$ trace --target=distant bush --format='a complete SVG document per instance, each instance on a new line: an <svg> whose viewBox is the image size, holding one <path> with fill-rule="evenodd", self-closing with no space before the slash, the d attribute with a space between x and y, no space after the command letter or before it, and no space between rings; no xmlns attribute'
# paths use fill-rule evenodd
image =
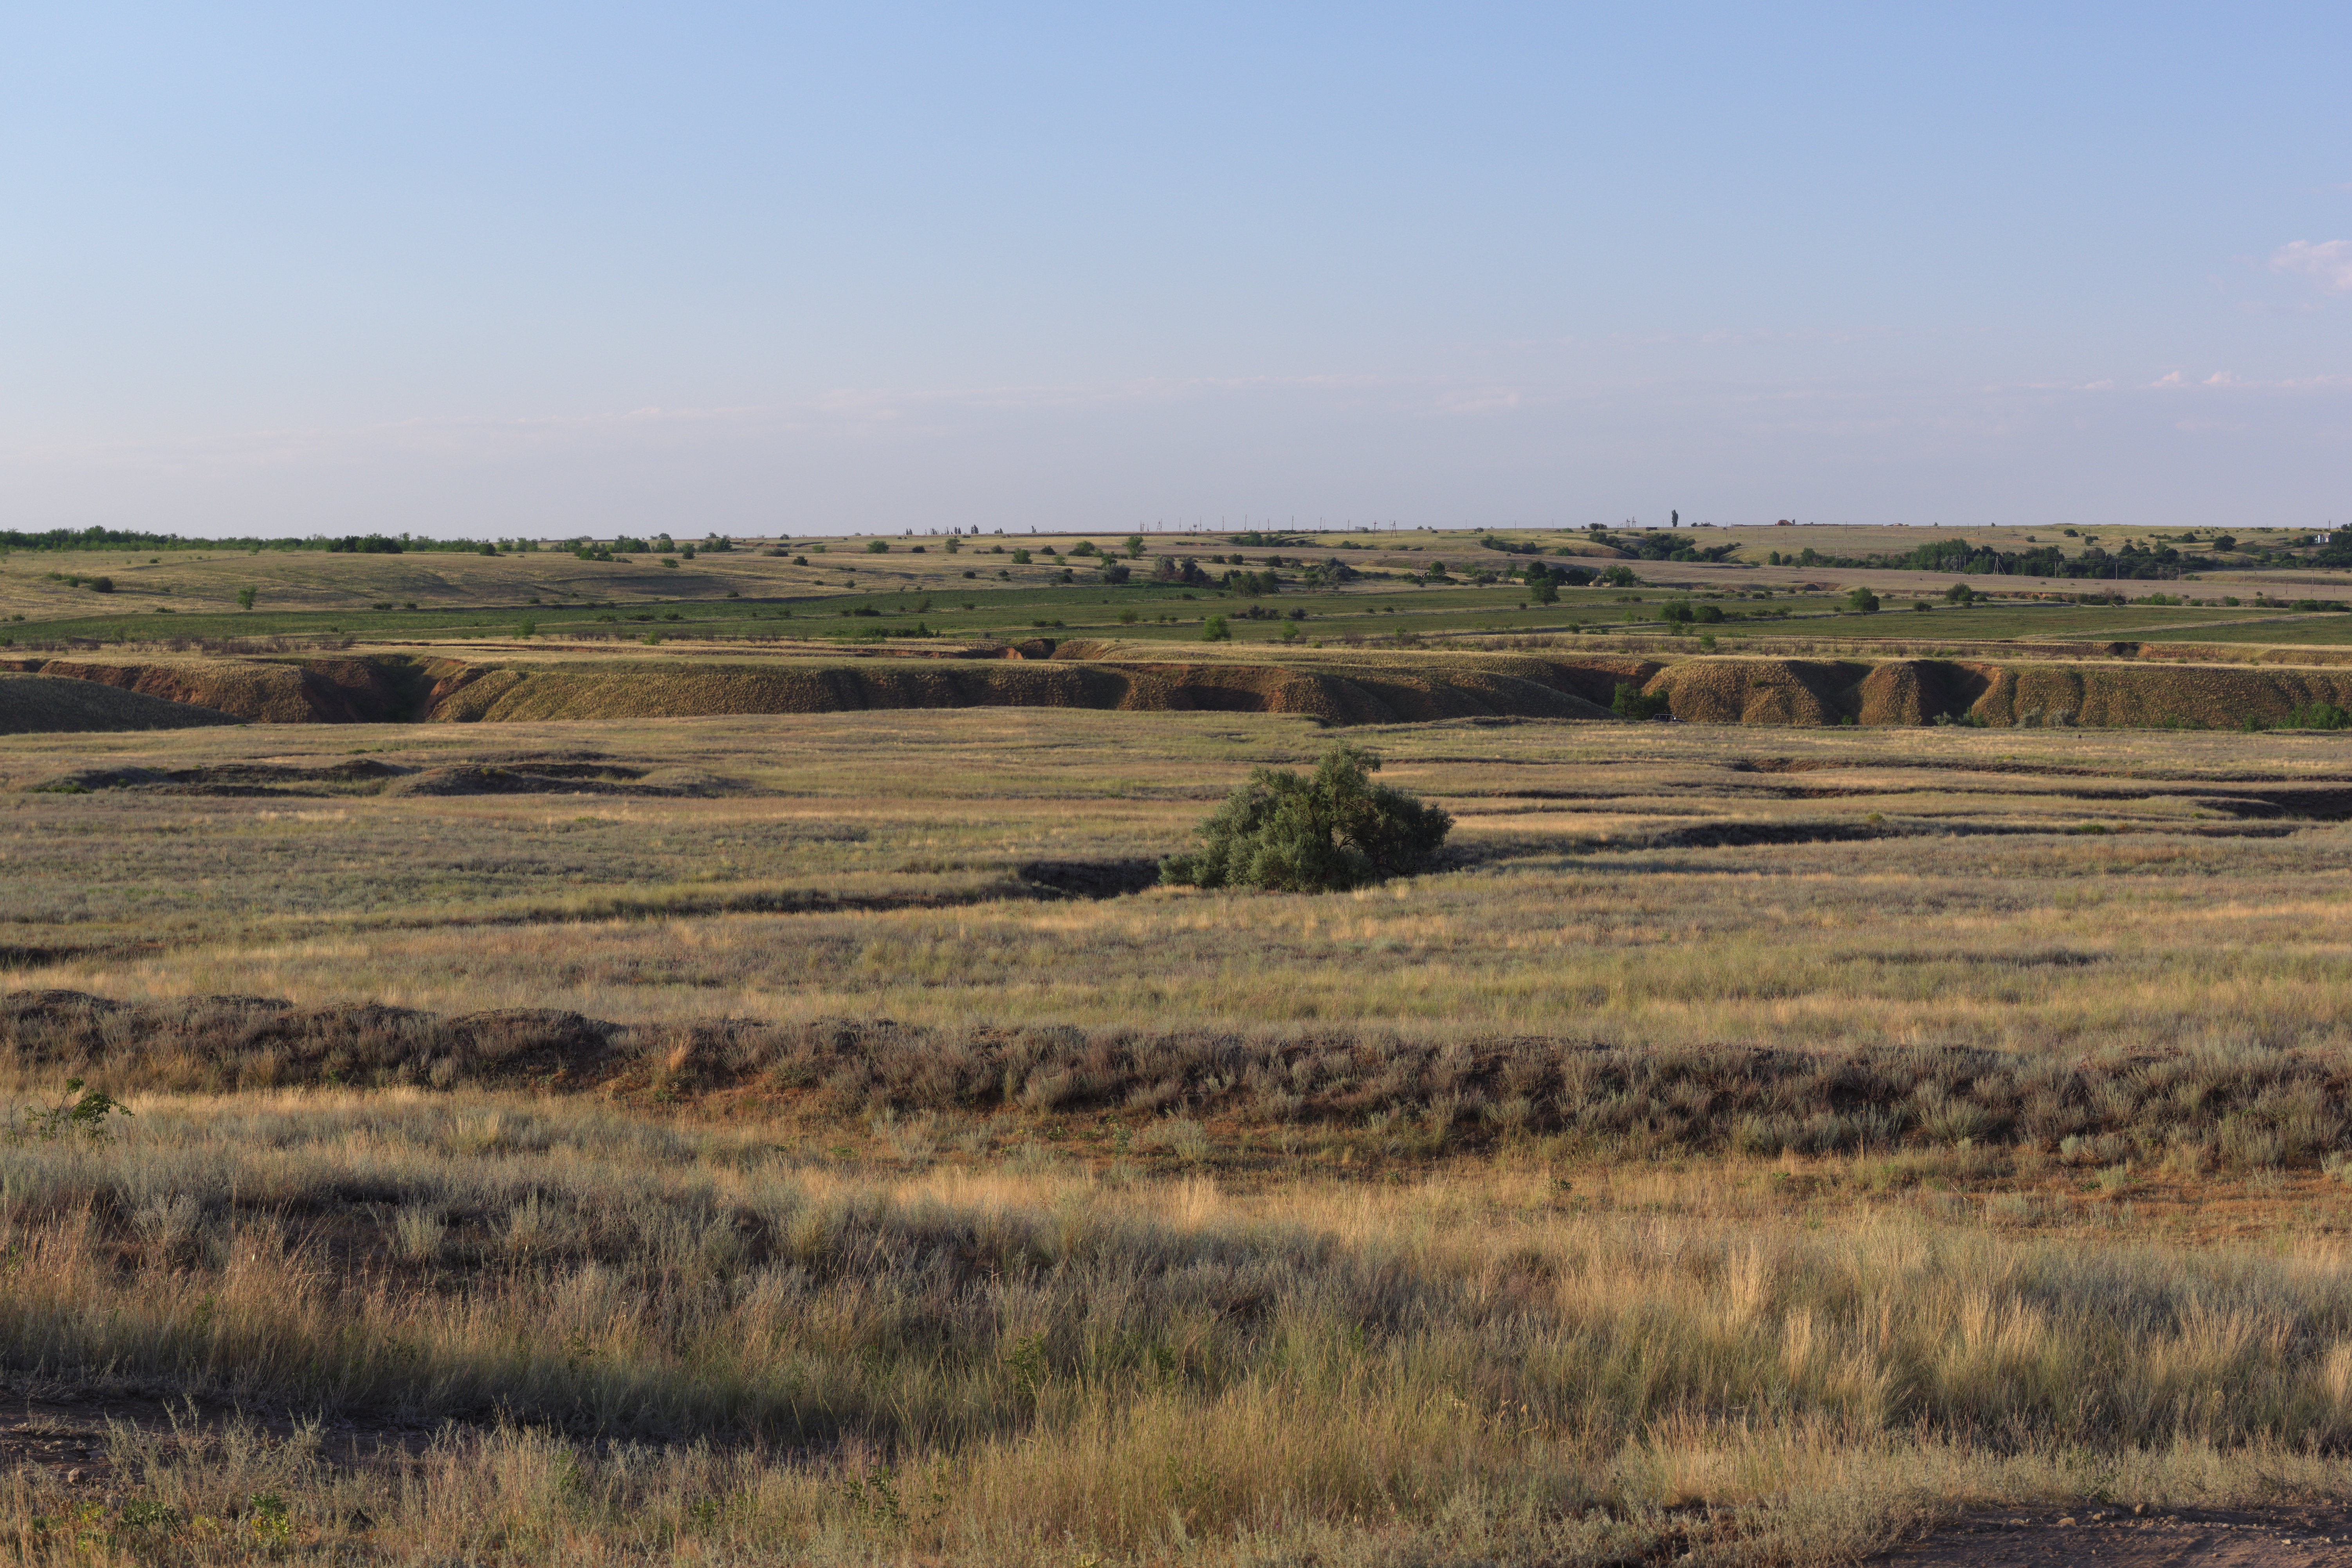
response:
<svg viewBox="0 0 2352 1568"><path fill-rule="evenodd" d="M1231 632L1226 617L1223 615L1213 615L1206 618L1203 624L1203 639L1212 642L1230 640Z"/></svg>
<svg viewBox="0 0 2352 1568"><path fill-rule="evenodd" d="M2284 727L2301 729L2342 730L2352 727L2352 712L2322 700L2291 709L2282 723Z"/></svg>
<svg viewBox="0 0 2352 1568"><path fill-rule="evenodd" d="M1170 856L1160 863L1162 883L1213 887L1236 886L1290 892L1337 891L1417 870L1443 842L1452 825L1451 817L1400 790L1371 783L1370 777L1381 764L1370 752L1339 742L1327 749L1310 778L1291 770L1260 768L1200 827L1202 848L1192 854Z"/></svg>
<svg viewBox="0 0 2352 1568"><path fill-rule="evenodd" d="M100 575L89 580L88 585L91 591L100 593L112 593L115 590L115 584L111 577Z"/></svg>
<svg viewBox="0 0 2352 1568"><path fill-rule="evenodd" d="M886 541L877 538L869 540L865 547L867 553L880 554L888 552L889 548Z"/></svg>
<svg viewBox="0 0 2352 1568"><path fill-rule="evenodd" d="M1854 612L1865 614L1877 613L1881 606L1878 597L1865 587L1857 586L1848 595L1845 602L1848 609Z"/></svg>
<svg viewBox="0 0 2352 1568"><path fill-rule="evenodd" d="M1666 695L1648 695L1631 684L1620 682L1615 686L1612 705L1612 711L1627 719L1644 720L1654 718L1670 711L1670 699Z"/></svg>

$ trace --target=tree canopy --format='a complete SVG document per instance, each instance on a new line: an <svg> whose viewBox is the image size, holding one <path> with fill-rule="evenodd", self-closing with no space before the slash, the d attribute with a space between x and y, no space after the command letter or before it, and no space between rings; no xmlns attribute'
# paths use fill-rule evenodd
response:
<svg viewBox="0 0 2352 1568"><path fill-rule="evenodd" d="M1206 887L1255 887L1273 891L1310 892L1345 889L1418 870L1443 842L1453 823L1449 815L1398 789L1371 782L1381 760L1368 750L1336 742L1324 754L1309 778L1290 769L1258 768L1199 828L1202 847L1192 853L1170 856L1160 863L1162 883Z"/></svg>

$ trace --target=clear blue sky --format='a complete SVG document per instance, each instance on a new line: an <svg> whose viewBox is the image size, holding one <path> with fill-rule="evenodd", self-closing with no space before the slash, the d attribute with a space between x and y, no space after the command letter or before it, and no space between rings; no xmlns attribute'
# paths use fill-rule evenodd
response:
<svg viewBox="0 0 2352 1568"><path fill-rule="evenodd" d="M1318 518L1480 525L1685 520L2299 525L2352 518L2352 127L2344 86L2352 7L2336 5L118 5L98 2L0 11L0 527L136 526L188 532L677 533Z"/></svg>

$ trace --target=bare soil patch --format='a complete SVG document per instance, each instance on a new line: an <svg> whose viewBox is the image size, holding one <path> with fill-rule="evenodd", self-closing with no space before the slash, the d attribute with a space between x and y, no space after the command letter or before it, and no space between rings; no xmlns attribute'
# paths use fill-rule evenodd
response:
<svg viewBox="0 0 2352 1568"><path fill-rule="evenodd" d="M2352 1562L2352 1514L2334 1507L2299 1506L2255 1511L2182 1509L2154 1510L2006 1511L1974 1513L1927 1540L1871 1559L1892 1568L2005 1568L2010 1565L2097 1563L2106 1568L2304 1568Z"/></svg>
<svg viewBox="0 0 2352 1568"><path fill-rule="evenodd" d="M100 1497L139 1479L119 1475L110 1433L124 1427L162 1439L167 1451L238 1426L268 1439L286 1441L308 1427L318 1433L320 1456L331 1464L352 1468L403 1463L425 1448L436 1427L431 1423L360 1410L321 1416L278 1406L255 1406L183 1395L163 1385L109 1385L105 1379L80 1383L21 1374L0 1379L0 1476L28 1467L72 1492Z"/></svg>

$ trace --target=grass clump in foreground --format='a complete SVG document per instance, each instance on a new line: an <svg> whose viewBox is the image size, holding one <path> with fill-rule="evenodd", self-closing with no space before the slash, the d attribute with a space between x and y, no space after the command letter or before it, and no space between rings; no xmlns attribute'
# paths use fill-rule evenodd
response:
<svg viewBox="0 0 2352 1568"><path fill-rule="evenodd" d="M940 1122L806 1127L652 1122L587 1102L389 1092L145 1102L116 1144L30 1144L0 1150L0 1222L13 1266L0 1316L7 1362L100 1398L126 1385L383 1431L438 1427L421 1455L330 1465L317 1427L280 1441L220 1420L112 1433L104 1501L20 1470L7 1507L27 1560L69 1557L59 1530L124 1562L299 1561L1268 1562L1836 1562L1967 1500L2039 1496L2182 1502L2341 1489L2352 1425L2352 1272L2339 1241L2196 1250L2060 1226L2021 1236L1823 1197L1818 1179L1735 1163L1643 1172L1507 1156L1370 1185L1297 1167L1273 1179L1146 1178Z"/></svg>
<svg viewBox="0 0 2352 1568"><path fill-rule="evenodd" d="M1418 870L1442 844L1453 823L1450 816L1403 791L1370 782L1381 762L1370 751L1337 742L1325 750L1310 778L1288 769L1259 767L1201 827L1202 849L1165 858L1160 870L1164 883L1214 888L1237 885L1282 892L1322 892L1346 889Z"/></svg>

